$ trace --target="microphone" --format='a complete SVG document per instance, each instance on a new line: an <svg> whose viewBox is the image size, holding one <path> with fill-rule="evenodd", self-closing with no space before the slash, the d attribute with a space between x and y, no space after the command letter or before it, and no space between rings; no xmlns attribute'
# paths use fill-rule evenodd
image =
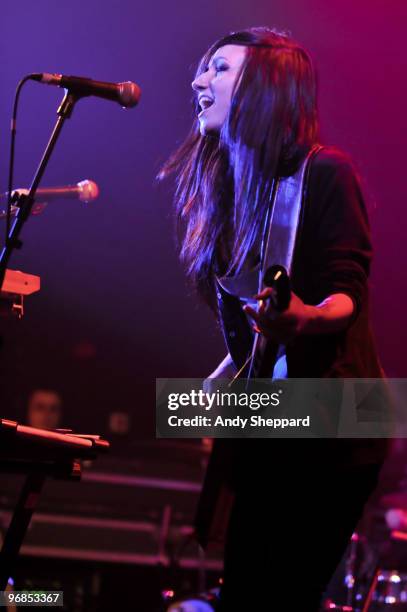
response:
<svg viewBox="0 0 407 612"><path fill-rule="evenodd" d="M92 201L98 198L100 191L97 183L91 180L83 180L74 185L63 186L59 187L47 187L37 189L35 201L31 214L36 215L40 214L46 206L43 202L61 199L77 199L85 203ZM20 188L12 191L12 197L21 194L27 195L30 191L24 188ZM6 203L8 200L8 193L0 194L0 203ZM7 214L6 207L0 210L0 219L6 218ZM18 206L12 205L11 210L11 216L15 216L18 211Z"/></svg>
<svg viewBox="0 0 407 612"><path fill-rule="evenodd" d="M63 74L39 73L35 73L30 76L31 79L41 83L60 87L64 88L81 96L94 96L118 102L123 108L131 108L138 104L141 94L141 88L135 83L130 81L119 83L113 83L93 80L89 78L61 75Z"/></svg>

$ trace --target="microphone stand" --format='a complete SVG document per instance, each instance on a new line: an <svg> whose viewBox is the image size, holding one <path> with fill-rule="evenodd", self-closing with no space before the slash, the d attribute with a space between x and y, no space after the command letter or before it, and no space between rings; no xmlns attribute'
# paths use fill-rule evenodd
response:
<svg viewBox="0 0 407 612"><path fill-rule="evenodd" d="M16 216L6 240L5 245L0 255L0 289L3 283L7 265L14 248L21 248L22 243L19 237L21 231L24 224L27 220L34 204L36 192L44 173L64 123L66 119L70 118L76 101L81 97L78 93L69 90L65 90L65 95L57 111L58 118L34 177L27 195L19 194L15 198L14 203L18 208Z"/></svg>

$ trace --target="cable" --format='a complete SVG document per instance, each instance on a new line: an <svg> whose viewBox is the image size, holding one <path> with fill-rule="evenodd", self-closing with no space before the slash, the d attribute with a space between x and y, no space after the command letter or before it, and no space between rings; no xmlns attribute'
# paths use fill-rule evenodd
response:
<svg viewBox="0 0 407 612"><path fill-rule="evenodd" d="M10 147L9 165L8 180L7 201L6 229L5 240L5 244L7 244L8 237L10 229L11 213L12 200L13 180L14 168L15 146L16 136L17 114L19 98L23 85L35 75L31 74L28 74L18 83L15 94L14 99L11 122Z"/></svg>

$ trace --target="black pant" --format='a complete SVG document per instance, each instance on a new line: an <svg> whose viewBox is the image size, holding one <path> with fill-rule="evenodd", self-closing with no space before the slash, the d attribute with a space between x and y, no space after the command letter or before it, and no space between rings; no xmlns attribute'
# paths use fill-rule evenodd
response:
<svg viewBox="0 0 407 612"><path fill-rule="evenodd" d="M381 465L370 465L347 467L325 465L322 456L320 464L312 465L300 460L291 465L271 465L268 471L260 475L256 469L247 469L238 480L235 504L230 519L226 541L225 554L224 579L219 610L226 612L246 611L251 612L317 612L324 591L347 546L350 537L362 513L364 504L375 487Z"/></svg>

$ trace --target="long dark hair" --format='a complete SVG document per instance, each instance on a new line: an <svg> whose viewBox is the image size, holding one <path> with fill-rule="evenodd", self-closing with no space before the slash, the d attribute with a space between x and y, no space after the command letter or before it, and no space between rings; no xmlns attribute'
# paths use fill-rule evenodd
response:
<svg viewBox="0 0 407 612"><path fill-rule="evenodd" d="M293 164L297 163L318 139L318 125L315 74L310 56L302 47L286 34L266 28L251 28L227 35L213 44L199 63L197 75L201 74L218 48L228 44L244 45L248 50L233 94L229 114L218 136L201 136L197 120L186 139L165 164L159 175L160 179L173 172L177 172L176 210L181 239L180 256L193 283L203 298L212 306L214 302L213 287L214 274L238 273L258 234L270 203L274 177L293 171ZM193 109L198 112L196 97Z"/></svg>

